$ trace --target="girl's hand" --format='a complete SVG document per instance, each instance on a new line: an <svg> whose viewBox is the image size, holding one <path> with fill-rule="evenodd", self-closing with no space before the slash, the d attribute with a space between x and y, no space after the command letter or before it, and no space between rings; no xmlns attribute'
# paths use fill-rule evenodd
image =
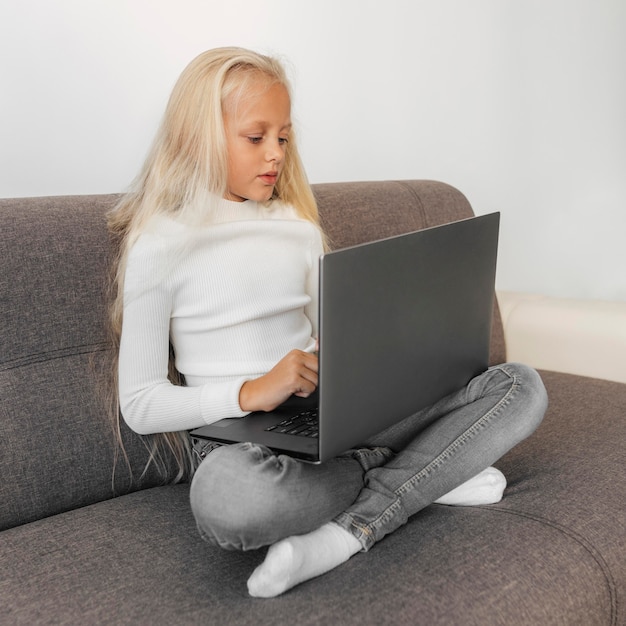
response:
<svg viewBox="0 0 626 626"><path fill-rule="evenodd" d="M240 407L244 411L271 411L284 402L292 395L305 398L311 395L317 387L318 381L318 355L293 349L266 374L257 379L245 382L241 388L239 398Z"/></svg>

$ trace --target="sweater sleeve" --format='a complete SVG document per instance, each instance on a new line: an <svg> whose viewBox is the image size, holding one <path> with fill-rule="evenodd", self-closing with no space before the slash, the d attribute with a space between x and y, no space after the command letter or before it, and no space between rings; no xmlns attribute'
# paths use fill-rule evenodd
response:
<svg viewBox="0 0 626 626"><path fill-rule="evenodd" d="M224 417L236 417L245 415L238 406L239 391L245 379L192 387L182 387L171 384L168 379L169 343L173 290L167 271L167 252L155 236L143 236L132 248L128 260L125 279L123 323L119 356L118 378L121 412L127 424L135 431L141 434L186 430L219 420Z"/></svg>

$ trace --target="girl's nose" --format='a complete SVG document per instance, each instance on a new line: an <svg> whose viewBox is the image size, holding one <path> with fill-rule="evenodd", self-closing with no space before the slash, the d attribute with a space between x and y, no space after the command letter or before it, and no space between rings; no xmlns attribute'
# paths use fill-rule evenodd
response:
<svg viewBox="0 0 626 626"><path fill-rule="evenodd" d="M281 162L284 156L284 149L282 145L277 141L276 143L272 142L269 146L267 153L267 161L274 161Z"/></svg>

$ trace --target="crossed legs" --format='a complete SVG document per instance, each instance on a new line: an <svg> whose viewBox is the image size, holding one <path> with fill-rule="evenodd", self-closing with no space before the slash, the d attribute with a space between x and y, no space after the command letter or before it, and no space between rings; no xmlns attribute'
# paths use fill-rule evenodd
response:
<svg viewBox="0 0 626 626"><path fill-rule="evenodd" d="M506 483L503 476L489 465L536 429L547 406L545 390L536 372L522 365L506 364L491 369L474 379L467 387L379 434L362 448L317 466L274 455L262 446L243 444L216 449L198 468L191 487L191 505L203 538L225 548L246 550L271 545L264 562L252 575L247 584L252 595L266 597L277 595L307 579L330 570L360 551L368 548L407 521L408 517L433 502L452 505L486 504L499 501Z"/></svg>

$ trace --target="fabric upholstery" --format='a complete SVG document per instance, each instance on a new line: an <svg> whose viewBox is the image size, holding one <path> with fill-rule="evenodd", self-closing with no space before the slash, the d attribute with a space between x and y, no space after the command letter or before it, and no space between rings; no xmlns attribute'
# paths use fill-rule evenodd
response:
<svg viewBox="0 0 626 626"><path fill-rule="evenodd" d="M153 471L141 480L131 480L128 466L121 457L115 464L116 443L104 400L104 378L111 370L111 352L106 329L106 282L109 247L104 214L115 202L114 196L0 200L0 335L3 341L0 356L0 463L0 529L9 527L111 497L116 493L161 483L161 478ZM148 457L144 444L127 429L123 428L126 448L134 475L140 476Z"/></svg>

